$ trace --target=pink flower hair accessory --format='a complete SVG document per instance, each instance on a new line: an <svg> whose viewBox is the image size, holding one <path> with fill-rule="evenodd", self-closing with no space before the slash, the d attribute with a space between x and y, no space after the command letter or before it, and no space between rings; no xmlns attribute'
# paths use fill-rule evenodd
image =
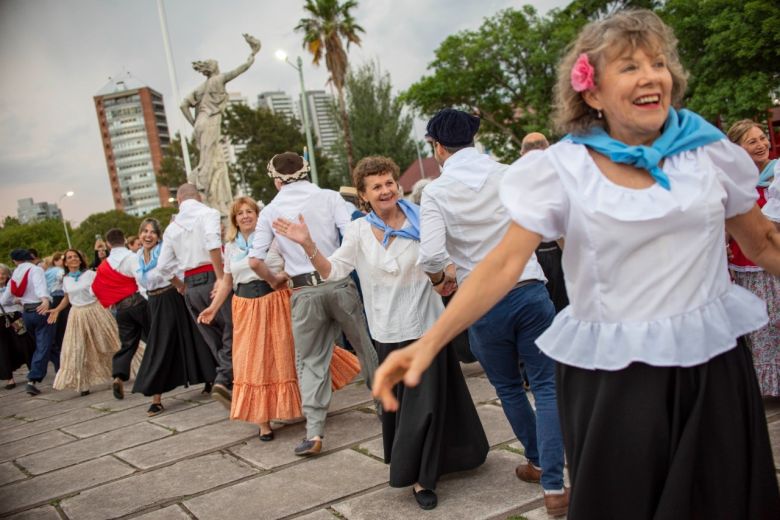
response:
<svg viewBox="0 0 780 520"><path fill-rule="evenodd" d="M577 59L571 71L570 78L573 89L577 92L581 92L593 89L595 87L594 78L594 69L590 62L586 53L581 53Z"/></svg>

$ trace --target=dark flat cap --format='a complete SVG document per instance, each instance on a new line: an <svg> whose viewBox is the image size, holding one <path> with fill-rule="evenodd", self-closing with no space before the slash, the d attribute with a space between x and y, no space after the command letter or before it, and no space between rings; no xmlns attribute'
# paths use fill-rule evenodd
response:
<svg viewBox="0 0 780 520"><path fill-rule="evenodd" d="M12 260L20 262L28 261L32 261L33 257L31 253L26 249L17 248L13 250L10 255Z"/></svg>
<svg viewBox="0 0 780 520"><path fill-rule="evenodd" d="M427 125L426 137L431 138L444 146L453 147L458 147L470 145L473 141L476 134L480 126L480 119L477 117L462 111L449 108L440 111L430 119Z"/></svg>

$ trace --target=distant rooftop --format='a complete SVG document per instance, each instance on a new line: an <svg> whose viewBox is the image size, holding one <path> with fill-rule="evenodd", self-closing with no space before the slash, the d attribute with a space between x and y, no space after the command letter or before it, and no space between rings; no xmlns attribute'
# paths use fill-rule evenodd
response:
<svg viewBox="0 0 780 520"><path fill-rule="evenodd" d="M131 75L130 72L125 71L109 78L109 82L98 91L95 95L98 96L103 96L121 92L123 91L139 89L147 86L141 81Z"/></svg>

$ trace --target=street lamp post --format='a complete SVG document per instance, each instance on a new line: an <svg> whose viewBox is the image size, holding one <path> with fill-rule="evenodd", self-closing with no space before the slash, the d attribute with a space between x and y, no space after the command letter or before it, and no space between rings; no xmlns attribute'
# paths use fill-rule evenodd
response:
<svg viewBox="0 0 780 520"><path fill-rule="evenodd" d="M68 191L59 198L58 204L60 211L66 238L69 250L72 247L66 222L64 218L64 214L62 210L61 204L63 199L67 197L68 198L74 195L74 191Z"/></svg>
<svg viewBox="0 0 780 520"><path fill-rule="evenodd" d="M301 100L305 131L307 142L307 146L309 153L309 162L311 169L312 182L318 186L318 178L313 140L308 108L308 101L306 94L302 65L302 58L298 56L295 64L289 60L287 54L282 50L277 50L275 54L276 58L287 63L298 71L299 75L301 91Z"/></svg>

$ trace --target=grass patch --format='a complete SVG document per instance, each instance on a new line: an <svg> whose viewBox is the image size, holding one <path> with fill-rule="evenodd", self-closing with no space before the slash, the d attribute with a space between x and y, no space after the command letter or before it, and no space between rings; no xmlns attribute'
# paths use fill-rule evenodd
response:
<svg viewBox="0 0 780 520"><path fill-rule="evenodd" d="M517 454L525 456L524 455L524 450L512 447L508 445L506 445L501 447L501 449Z"/></svg>

